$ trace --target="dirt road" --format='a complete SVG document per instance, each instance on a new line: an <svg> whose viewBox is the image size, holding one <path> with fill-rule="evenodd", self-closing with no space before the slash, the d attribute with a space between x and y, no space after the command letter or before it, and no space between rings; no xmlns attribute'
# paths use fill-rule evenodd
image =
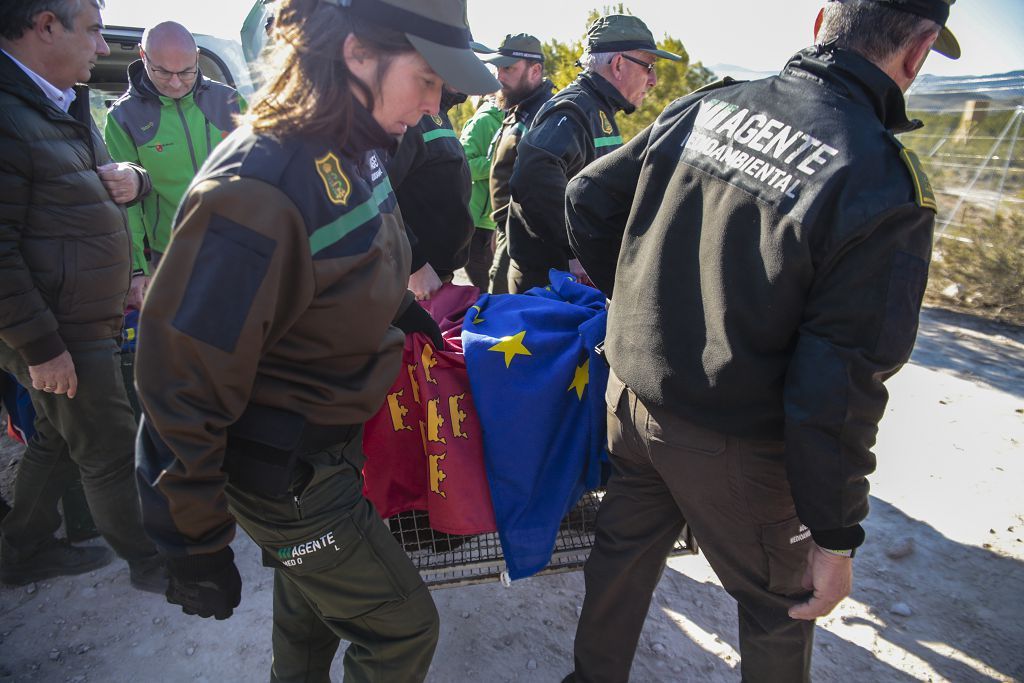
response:
<svg viewBox="0 0 1024 683"><path fill-rule="evenodd" d="M855 588L852 596L821 624L816 638L814 676L817 681L1024 681L1024 473L1024 331L941 311L926 310L913 362L888 384L892 397L879 434L868 540L855 561ZM0 681L176 681L242 682L267 680L270 660L271 573L259 566L256 548L242 536L234 544L245 583L242 606L225 623L187 617L156 596L131 590L123 561L82 577L59 579L16 589L0 589ZM520 580L508 588L493 584L434 591L442 621L442 635L429 680L435 682L559 681L571 667L572 638L583 589L580 573ZM633 681L739 681L735 609L701 556L672 559L655 597L633 669ZM0 455L0 471L18 450L8 446ZM340 656L334 676L341 681ZM9 474L0 480L7 493Z"/></svg>

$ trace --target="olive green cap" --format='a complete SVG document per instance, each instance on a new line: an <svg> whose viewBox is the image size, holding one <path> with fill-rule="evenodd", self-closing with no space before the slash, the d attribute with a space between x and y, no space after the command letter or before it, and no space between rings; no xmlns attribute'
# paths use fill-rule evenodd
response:
<svg viewBox="0 0 1024 683"><path fill-rule="evenodd" d="M465 94L487 94L499 89L500 85L487 68L474 53L470 46L471 36L468 24L466 0L320 0L348 10L367 21L402 32L416 50L451 88Z"/></svg>
<svg viewBox="0 0 1024 683"><path fill-rule="evenodd" d="M506 35L502 41L495 55L481 60L497 67L505 67L510 66L522 59L543 62L544 58L541 42L534 36L523 33Z"/></svg>
<svg viewBox="0 0 1024 683"><path fill-rule="evenodd" d="M591 53L606 53L636 50L647 52L656 56L674 61L681 61L682 57L676 54L658 49L650 30L639 18L629 15L606 15L596 20L588 29L584 42L586 50Z"/></svg>

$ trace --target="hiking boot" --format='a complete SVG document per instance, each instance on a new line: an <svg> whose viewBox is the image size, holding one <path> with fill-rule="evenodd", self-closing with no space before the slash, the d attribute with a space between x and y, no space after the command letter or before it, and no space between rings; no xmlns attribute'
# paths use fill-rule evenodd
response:
<svg viewBox="0 0 1024 683"><path fill-rule="evenodd" d="M0 582L10 585L22 585L59 576L78 575L104 567L111 562L114 556L107 548L94 546L80 547L73 546L64 541L54 540L31 555L20 559L10 559L10 548L5 546L5 552L0 558Z"/></svg>
<svg viewBox="0 0 1024 683"><path fill-rule="evenodd" d="M130 583L136 589L161 595L165 594L169 579L165 559L159 554L155 554L150 557L129 561Z"/></svg>

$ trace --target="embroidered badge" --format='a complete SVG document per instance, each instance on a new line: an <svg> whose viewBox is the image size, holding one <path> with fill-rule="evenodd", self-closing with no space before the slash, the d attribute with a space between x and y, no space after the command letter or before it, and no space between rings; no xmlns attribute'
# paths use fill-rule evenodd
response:
<svg viewBox="0 0 1024 683"><path fill-rule="evenodd" d="M433 115L432 114L431 119L437 126L442 127L444 126L444 123L442 119L439 115Z"/></svg>
<svg viewBox="0 0 1024 683"><path fill-rule="evenodd" d="M599 113L602 131L606 134L610 135L613 131L613 127L608 117L604 111L599 111Z"/></svg>
<svg viewBox="0 0 1024 683"><path fill-rule="evenodd" d="M333 204L346 205L352 188L350 181L342 170L340 161L334 153L328 152L325 156L315 160L317 171L324 183L328 197Z"/></svg>

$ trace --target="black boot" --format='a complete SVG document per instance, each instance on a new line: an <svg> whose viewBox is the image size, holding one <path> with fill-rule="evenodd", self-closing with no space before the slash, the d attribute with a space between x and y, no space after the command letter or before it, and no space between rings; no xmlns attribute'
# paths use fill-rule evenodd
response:
<svg viewBox="0 0 1024 683"><path fill-rule="evenodd" d="M160 554L155 554L150 557L128 561L130 573L130 582L133 587L139 590L164 595L168 585L169 578L165 560Z"/></svg>
<svg viewBox="0 0 1024 683"><path fill-rule="evenodd" d="M64 541L52 540L31 555L20 557L5 542L0 553L0 582L11 585L22 585L58 576L77 575L98 569L112 562L113 554L107 548L94 546L82 547L73 546Z"/></svg>

